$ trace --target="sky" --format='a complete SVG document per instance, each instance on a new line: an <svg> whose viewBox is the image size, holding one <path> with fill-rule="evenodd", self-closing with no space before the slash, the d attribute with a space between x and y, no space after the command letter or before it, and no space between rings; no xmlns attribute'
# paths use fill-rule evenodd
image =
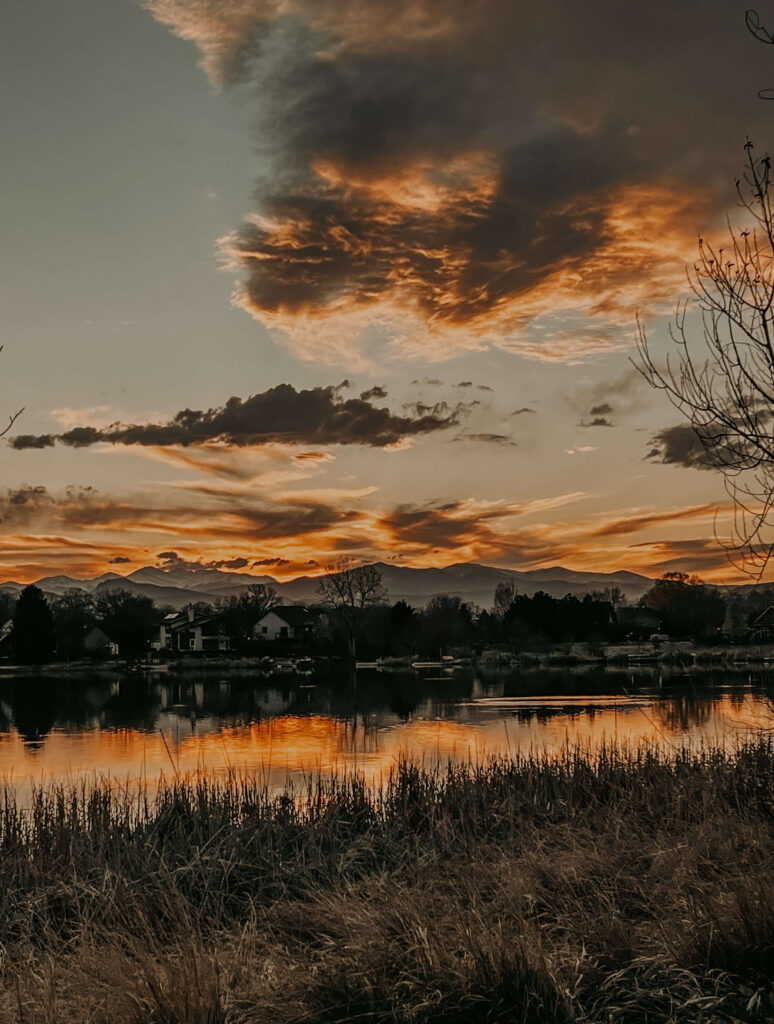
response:
<svg viewBox="0 0 774 1024"><path fill-rule="evenodd" d="M748 136L762 153L771 145L774 111L757 93L774 83L774 53L745 29L745 3L713 0L649 3L494 0L168 0L6 0L0 41L2 161L0 418L24 410L0 445L0 578L30 581L56 572L82 577L178 561L290 578L355 559L424 566L473 561L521 570L559 564L581 570L688 571L719 582L739 579L719 542L731 511L720 474L704 465L681 416L632 366L638 313L658 357L668 350L668 319L687 290L685 267L695 259L698 235L717 236L743 222L734 191Z"/></svg>

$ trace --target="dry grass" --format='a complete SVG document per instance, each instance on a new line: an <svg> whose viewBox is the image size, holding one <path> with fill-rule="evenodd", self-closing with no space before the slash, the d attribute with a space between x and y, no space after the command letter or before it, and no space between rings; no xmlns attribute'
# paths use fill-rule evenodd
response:
<svg viewBox="0 0 774 1024"><path fill-rule="evenodd" d="M7 793L0 814L0 1020L32 1024L224 1024L493 1022L659 1022L762 1022L774 1018L774 747L763 737L729 753L606 750L593 758L574 750L557 760L510 757L431 773L408 763L398 766L384 789L373 793L356 777L310 780L306 791L273 796L252 779L191 780L135 798L110 788L40 792L27 813Z"/></svg>

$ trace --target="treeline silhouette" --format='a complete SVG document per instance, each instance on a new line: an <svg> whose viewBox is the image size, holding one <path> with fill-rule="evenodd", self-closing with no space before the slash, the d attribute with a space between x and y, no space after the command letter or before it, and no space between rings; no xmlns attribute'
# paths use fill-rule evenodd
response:
<svg viewBox="0 0 774 1024"><path fill-rule="evenodd" d="M431 658L454 650L476 651L495 644L516 651L539 651L562 643L600 644L647 639L655 633L671 637L709 642L767 638L765 630L751 628L774 603L774 587L758 585L724 592L686 573L667 573L632 607L618 588L556 598L543 592L521 595L512 584L500 584L495 591L492 608L483 610L455 595L439 594L420 609L403 600L356 609L326 606L328 628L300 641L269 642L254 638L253 628L268 609L282 610L270 588L256 586L212 604L201 602L192 607L196 615L216 615L218 630L229 639L228 649L239 654L262 653L289 648L324 655L347 655L354 629L359 660L416 655ZM117 590L94 596L75 589L57 597L48 597L33 584L16 596L0 592L0 654L25 663L73 659L84 655L84 637L98 626L125 658L147 654L163 619L174 609L156 606L150 597ZM774 607L770 632L774 634Z"/></svg>

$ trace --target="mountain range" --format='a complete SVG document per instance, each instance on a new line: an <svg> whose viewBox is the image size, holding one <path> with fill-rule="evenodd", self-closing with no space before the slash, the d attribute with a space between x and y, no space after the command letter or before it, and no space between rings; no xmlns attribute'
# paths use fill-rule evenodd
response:
<svg viewBox="0 0 774 1024"><path fill-rule="evenodd" d="M410 568L380 562L376 563L391 601L404 600L415 606L423 606L434 596L442 593L457 596L468 602L488 609L492 604L497 583L513 581L520 593L530 595L538 591L544 591L554 597L562 597L569 593L577 596L611 587L619 587L629 601L636 601L653 585L653 579L626 570L609 573L575 571L561 567L523 571L504 569L472 563L459 563L441 568ZM251 584L262 583L272 586L284 604L310 604L319 600L317 590L319 578L304 576L281 583L270 576L185 566L158 567L146 566L124 576L113 571L90 579L75 579L65 575L49 576L36 581L36 585L48 595L56 597L71 589L78 589L97 596L106 592L119 589L152 598L156 605L180 608L191 602L203 601L212 602L221 597L238 594ZM0 583L0 591L17 593L26 585L13 581Z"/></svg>

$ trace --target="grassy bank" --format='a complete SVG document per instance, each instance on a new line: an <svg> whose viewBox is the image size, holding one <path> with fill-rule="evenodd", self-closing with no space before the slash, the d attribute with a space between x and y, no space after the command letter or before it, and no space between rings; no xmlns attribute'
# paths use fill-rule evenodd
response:
<svg viewBox="0 0 774 1024"><path fill-rule="evenodd" d="M310 781L306 792L272 798L256 780L191 781L135 798L110 789L40 793L31 811L22 812L7 793L0 814L0 1021L193 1024L323 1022L652 1022L764 1021L774 1018L774 749L763 737L730 755L717 752L609 751L596 761L570 750L562 760L506 759L434 773L400 764L380 793L370 792L357 777Z"/></svg>

